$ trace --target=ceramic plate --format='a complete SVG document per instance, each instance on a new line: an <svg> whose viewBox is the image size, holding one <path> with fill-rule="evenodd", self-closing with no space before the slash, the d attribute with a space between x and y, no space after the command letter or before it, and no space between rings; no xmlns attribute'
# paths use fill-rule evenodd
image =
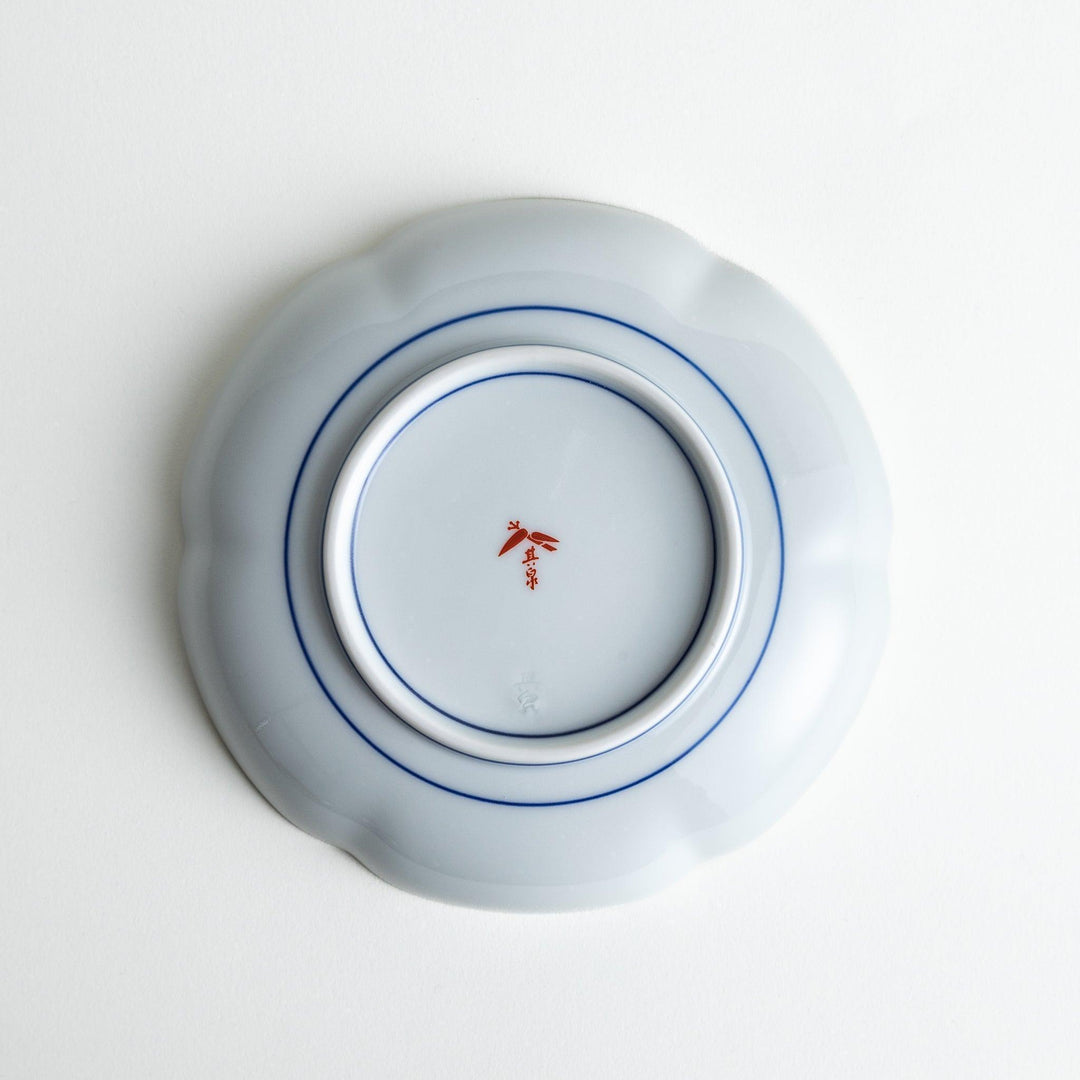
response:
<svg viewBox="0 0 1080 1080"><path fill-rule="evenodd" d="M181 620L194 671L216 725L247 774L284 815L404 888L454 902L515 909L557 909L615 902L657 889L703 858L743 842L773 821L822 767L856 712L880 652L886 623L887 494L879 459L855 399L819 338L773 289L663 223L620 209L566 201L519 200L471 205L421 219L362 256L319 273L286 302L248 348L210 414L185 476Z"/></svg>

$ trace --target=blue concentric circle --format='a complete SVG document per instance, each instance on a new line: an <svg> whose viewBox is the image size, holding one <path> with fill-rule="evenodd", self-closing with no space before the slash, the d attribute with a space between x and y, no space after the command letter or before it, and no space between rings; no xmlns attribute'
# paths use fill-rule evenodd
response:
<svg viewBox="0 0 1080 1080"><path fill-rule="evenodd" d="M785 552L783 525L778 496L772 474L756 437L742 414L721 387L691 358L655 334L624 320L599 312L559 305L524 304L477 310L434 324L400 342L377 358L345 389L322 419L306 449L292 487L284 529L284 582L290 615L297 640L310 670L323 694L348 726L376 752L399 769L430 786L454 795L478 802L519 807L547 807L589 802L633 788L666 771L689 754L707 738L731 712L755 677L771 641L779 611L784 582ZM764 642L747 678L731 702L702 735L673 758L640 777L607 790L566 799L543 801L524 801L495 798L461 790L441 783L409 767L382 748L351 718L333 695L315 665L298 621L289 566L289 552L295 506L300 485L315 446L339 407L375 369L410 345L448 327L490 316L520 312L540 312L545 311L589 317L627 329L659 345L697 371L724 400L744 428L762 464L775 508L779 538L779 577L774 607ZM543 768L547 766L505 764L502 768Z"/></svg>

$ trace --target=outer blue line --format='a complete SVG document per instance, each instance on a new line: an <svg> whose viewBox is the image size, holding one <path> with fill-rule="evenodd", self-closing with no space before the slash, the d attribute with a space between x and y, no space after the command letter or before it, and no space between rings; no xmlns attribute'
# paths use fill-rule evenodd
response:
<svg viewBox="0 0 1080 1080"><path fill-rule="evenodd" d="M690 650L705 620L715 587L716 565L716 533L712 510L701 479L681 444L653 414L632 398L599 382L582 376L558 372L522 370L486 376L454 388L428 404L407 420L385 444L364 481L353 517L352 530L354 536L365 491L379 463L400 435L417 419L440 402L468 388L498 379L530 375L571 379L597 387L631 404L659 426L680 451L699 485L708 515L712 540L713 564L705 605L698 623L683 652L673 665L650 690L618 713L582 727L554 733L515 733L489 728L467 721L442 708L424 696L401 675L382 650L367 620L360 597L354 559L350 564L353 592L364 627L379 656L399 681L420 700L445 717L470 728L495 735L533 739L549 739L588 731L617 719L646 700L681 664ZM668 717L678 704L635 737L639 737ZM743 580L740 571L739 592ZM599 756L600 752L585 757ZM539 763L545 765L559 763Z"/></svg>
<svg viewBox="0 0 1080 1080"><path fill-rule="evenodd" d="M777 621L783 590L785 567L785 548L782 518L776 486L766 459L752 430L739 410L718 384L688 356L656 335L618 318L584 309L555 305L513 305L480 310L443 321L412 335L379 357L346 388L320 423L302 459L289 500L284 535L284 575L287 599L294 630L306 661L323 693L346 723L378 754L411 776L445 792L483 803L521 807L563 806L592 801L636 787L669 769L697 748L731 712L753 680L768 649ZM762 649L747 679L729 706L701 736L672 760L639 778L603 792L562 800L527 802L491 798L453 788L433 780L408 767L381 748L353 723L332 695L314 665L299 626L292 594L288 562L292 517L300 482L315 445L336 410L359 383L380 365L413 343L450 326L481 317L519 311L551 311L586 316L628 329L661 346L690 365L720 394L744 427L763 465L776 511L780 545L780 574L775 607Z"/></svg>

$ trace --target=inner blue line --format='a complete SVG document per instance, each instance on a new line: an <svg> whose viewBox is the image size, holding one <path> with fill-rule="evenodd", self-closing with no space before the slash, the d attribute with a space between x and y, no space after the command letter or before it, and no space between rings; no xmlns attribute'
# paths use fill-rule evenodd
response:
<svg viewBox="0 0 1080 1080"><path fill-rule="evenodd" d="M701 617L681 655L664 675L646 693L617 713L584 726L554 733L520 733L490 728L463 719L439 706L420 693L396 668L383 651L369 624L360 598L354 558L350 563L353 592L365 630L382 660L403 685L421 701L447 718L475 730L507 737L533 739L549 739L589 731L615 720L638 706L672 675L689 653L705 621L715 588L717 538L712 508L698 472L678 439L656 416L634 399L598 381L582 376L559 372L523 370L499 373L474 380L451 390L429 403L407 420L387 442L372 465L362 487L353 516L351 536L355 537L362 502L369 483L382 459L402 433L416 420L434 406L459 392L496 379L530 375L563 378L581 382L599 388L631 404L661 428L679 450L696 480L708 513L713 564L710 572L709 587ZM700 679L676 705L639 734L643 734L671 715L700 683ZM742 577L740 568L739 594L742 586ZM558 763L535 763L545 765Z"/></svg>

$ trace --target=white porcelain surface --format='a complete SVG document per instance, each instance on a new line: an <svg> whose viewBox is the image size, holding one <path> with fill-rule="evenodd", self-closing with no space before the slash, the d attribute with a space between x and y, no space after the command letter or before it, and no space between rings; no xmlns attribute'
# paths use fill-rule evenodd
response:
<svg viewBox="0 0 1080 1080"><path fill-rule="evenodd" d="M328 600L343 644L365 681L396 714L445 745L492 760L537 764L579 759L611 749L646 731L672 713L700 683L728 639L741 583L741 541L737 507L723 468L704 434L675 402L645 378L610 360L563 347L517 346L480 352L447 363L404 390L368 425L347 459L331 496L324 543L324 571Z"/></svg>
<svg viewBox="0 0 1080 1080"><path fill-rule="evenodd" d="M880 652L886 621L887 494L878 456L856 401L821 341L774 290L663 223L616 208L562 201L520 200L472 205L420 219L363 256L323 271L294 293L249 347L211 413L184 480L186 547L181 592L185 639L205 701L231 751L266 796L297 825L349 851L389 881L444 900L509 908L554 909L614 902L658 888L702 858L745 841L773 821L821 769L856 712Z"/></svg>

